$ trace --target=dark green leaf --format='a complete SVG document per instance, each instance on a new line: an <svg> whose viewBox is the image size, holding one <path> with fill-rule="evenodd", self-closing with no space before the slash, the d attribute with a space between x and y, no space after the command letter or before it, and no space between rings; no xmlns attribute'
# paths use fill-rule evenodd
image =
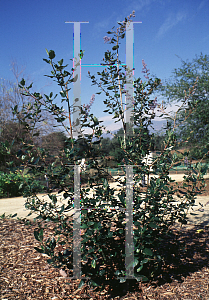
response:
<svg viewBox="0 0 209 300"><path fill-rule="evenodd" d="M43 229L41 228L42 229L36 230L34 232L34 237L37 239L35 240L42 241L43 239Z"/></svg>
<svg viewBox="0 0 209 300"><path fill-rule="evenodd" d="M91 263L92 268L96 268L96 262L94 258Z"/></svg>
<svg viewBox="0 0 209 300"><path fill-rule="evenodd" d="M81 279L80 283L79 284L78 289L81 289L85 284L85 282Z"/></svg>
<svg viewBox="0 0 209 300"><path fill-rule="evenodd" d="M20 82L21 87L22 86L25 86L25 80L23 78Z"/></svg>
<svg viewBox="0 0 209 300"><path fill-rule="evenodd" d="M142 265L148 262L150 260L146 258L144 259L139 263Z"/></svg>
<svg viewBox="0 0 209 300"><path fill-rule="evenodd" d="M116 270L115 273L116 276L120 275L122 273L118 270Z"/></svg>
<svg viewBox="0 0 209 300"><path fill-rule="evenodd" d="M100 277L101 276L105 274L105 270L100 270L99 273Z"/></svg>
<svg viewBox="0 0 209 300"><path fill-rule="evenodd" d="M112 47L112 50L115 50L119 48L119 45L116 45Z"/></svg>
<svg viewBox="0 0 209 300"><path fill-rule="evenodd" d="M42 249L40 249L36 247L33 248L40 253L44 253L44 250Z"/></svg>
<svg viewBox="0 0 209 300"><path fill-rule="evenodd" d="M46 59L43 59L45 62L50 63L50 60Z"/></svg>
<svg viewBox="0 0 209 300"><path fill-rule="evenodd" d="M135 256L134 258L134 262L129 264L127 268L129 269L130 267L134 267L138 265L139 262L137 258Z"/></svg>
<svg viewBox="0 0 209 300"><path fill-rule="evenodd" d="M88 221L90 222L87 222L88 227L94 225L94 222Z"/></svg>
<svg viewBox="0 0 209 300"><path fill-rule="evenodd" d="M58 63L61 67L63 63L63 59L62 58L59 62L58 60Z"/></svg>
<svg viewBox="0 0 209 300"><path fill-rule="evenodd" d="M79 227L82 229L85 229L89 227L85 224L83 224Z"/></svg>
<svg viewBox="0 0 209 300"><path fill-rule="evenodd" d="M25 88L29 90L31 88L32 88L33 83L32 83L27 87Z"/></svg>
<svg viewBox="0 0 209 300"><path fill-rule="evenodd" d="M151 221L148 225L149 227L154 228L158 228L158 225L156 223L152 222Z"/></svg>
<svg viewBox="0 0 209 300"><path fill-rule="evenodd" d="M135 277L137 280L138 281L146 282L150 280L145 276L143 275L138 276L140 275L135 276Z"/></svg>
<svg viewBox="0 0 209 300"><path fill-rule="evenodd" d="M99 286L97 283L92 280L90 280L90 284L93 286Z"/></svg>
<svg viewBox="0 0 209 300"><path fill-rule="evenodd" d="M50 59L51 59L51 60L55 58L55 52L52 50L50 50L48 54Z"/></svg>
<svg viewBox="0 0 209 300"><path fill-rule="evenodd" d="M144 250L143 248L143 253L149 256L153 256L153 253L151 249L147 248L145 248Z"/></svg>
<svg viewBox="0 0 209 300"><path fill-rule="evenodd" d="M143 265L141 265L137 270L137 272L139 272L143 269Z"/></svg>
<svg viewBox="0 0 209 300"><path fill-rule="evenodd" d="M63 204L59 212L60 215L64 210L65 208L65 205Z"/></svg>

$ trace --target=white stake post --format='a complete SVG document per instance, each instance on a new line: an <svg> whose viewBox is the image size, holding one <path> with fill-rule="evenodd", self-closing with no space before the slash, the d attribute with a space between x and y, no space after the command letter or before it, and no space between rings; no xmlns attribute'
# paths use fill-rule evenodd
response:
<svg viewBox="0 0 209 300"><path fill-rule="evenodd" d="M126 240L125 245L125 252L126 256L125 260L126 270L126 279L134 279L134 254L133 231L133 165L127 165L126 168L126 229L125 236ZM80 192L80 167L77 165L74 166L74 207L75 211L73 219L74 220L73 229L73 278L77 279L81 279L81 246L80 227L81 223ZM73 58L74 66L74 86L73 90L74 94L73 111L73 116L74 126L73 135L78 136L80 129L80 114L81 100L80 96L81 92L80 81L81 75L80 44L80 23L90 23L88 22L64 22L66 23L74 23L74 60ZM126 76L127 80L126 89L126 123L133 124L133 47L134 43L133 34L133 23L143 23L130 21L126 23L126 63L127 67ZM129 130L128 135L132 134L132 130ZM92 66L102 66L93 64ZM131 129L130 125L129 129Z"/></svg>

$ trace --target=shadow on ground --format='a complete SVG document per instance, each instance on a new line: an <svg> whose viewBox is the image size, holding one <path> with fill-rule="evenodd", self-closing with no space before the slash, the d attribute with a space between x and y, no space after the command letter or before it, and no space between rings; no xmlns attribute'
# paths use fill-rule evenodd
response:
<svg viewBox="0 0 209 300"><path fill-rule="evenodd" d="M171 283L175 280L181 283L187 276L202 269L204 267L209 267L209 242L208 238L209 234L209 226L204 226L204 222L200 225L196 226L185 225L181 230L178 236L176 241L169 239L165 242L161 250L165 254L165 260L163 264L162 263L162 268L149 282L153 287L157 287L166 283ZM119 283L116 279L106 285L106 287L110 296L109 300L110 299L118 296L122 297L127 295L128 290L130 293L141 291L141 284L134 279L132 280L128 280L124 283ZM149 277L152 270L150 267L150 269L144 270L143 274ZM199 231L202 229L204 231Z"/></svg>
<svg viewBox="0 0 209 300"><path fill-rule="evenodd" d="M183 282L184 278L193 273L199 271L204 267L209 267L209 242L208 238L209 234L209 226L205 226L204 222L200 225L195 226L191 225L183 225L181 229L177 227L173 227L173 237L168 238L162 243L162 247L158 249L160 253L164 254L165 258L158 273L152 278L149 277L153 270L151 267L143 270L142 274L150 278L151 279L149 283L154 287L162 285L166 283L172 283L175 279L179 282ZM127 293L141 292L141 284L135 280L128 280L124 283L120 283L116 280L103 282L103 283L109 295L109 299L119 296L120 297L127 296ZM33 229L37 228L36 224L25 219L23 222L26 226L34 225ZM125 262L122 261L121 269L124 269ZM113 265L109 264L110 270L113 269ZM124 236L121 240L120 244L123 244Z"/></svg>

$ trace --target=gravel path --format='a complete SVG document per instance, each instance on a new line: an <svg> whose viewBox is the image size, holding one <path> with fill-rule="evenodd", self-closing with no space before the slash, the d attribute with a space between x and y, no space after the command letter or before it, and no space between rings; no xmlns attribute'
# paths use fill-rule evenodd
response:
<svg viewBox="0 0 209 300"><path fill-rule="evenodd" d="M0 216L4 214L4 212L6 216L12 214L12 215L17 213L17 217L21 218L25 218L32 219L38 215L32 214L31 216L27 217L29 211L25 209L25 198L21 197L16 197L18 198L12 198L0 199ZM194 207L194 211L190 210L189 212L193 212L197 215L188 215L189 219L188 223L195 225L209 225L209 196L198 196L196 200L196 204L199 206ZM171 178L176 180L177 182L181 182L183 178L183 174L173 174L175 175L171 175ZM44 200L48 201L49 199L47 195L37 195L41 198L44 198ZM58 198L60 199L60 203L67 203L67 199L63 201L62 196L61 194ZM110 186L115 188L117 187L117 183L111 183ZM73 209L67 214L72 215L74 210ZM201 209L199 202L204 205ZM205 178L209 178L209 175L206 175Z"/></svg>

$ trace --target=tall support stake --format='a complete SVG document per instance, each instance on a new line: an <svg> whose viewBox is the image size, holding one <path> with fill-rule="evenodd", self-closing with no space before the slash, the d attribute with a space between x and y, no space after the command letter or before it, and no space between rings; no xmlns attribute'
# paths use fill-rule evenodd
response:
<svg viewBox="0 0 209 300"><path fill-rule="evenodd" d="M81 95L81 74L80 43L81 38L80 27L80 23L90 23L88 22L64 22L67 23L74 23L74 31L73 38L74 42L73 47L73 66L74 70L73 74L74 80L73 94L74 92L73 111L73 136L78 138L80 131L80 119L81 99L80 95ZM80 168L78 165L74 165L74 208L75 212L73 218L73 278L80 279L81 277L81 241L80 228L81 224L80 207Z"/></svg>
<svg viewBox="0 0 209 300"><path fill-rule="evenodd" d="M132 135L133 119L133 92L134 94L133 87L133 55L134 39L133 22L127 22L126 25L126 68L127 66L126 73L126 134L128 134L128 136ZM129 124L128 131L127 133L127 123Z"/></svg>
<svg viewBox="0 0 209 300"><path fill-rule="evenodd" d="M133 182L134 184L133 177L133 166L129 165L127 166L126 167L126 226L125 231L126 229L125 236L125 251L126 255L125 258L126 274L126 278L129 279L133 279L134 277L134 252L133 231Z"/></svg>
<svg viewBox="0 0 209 300"><path fill-rule="evenodd" d="M80 227L81 223L80 204L80 166L78 165L74 165L74 212L73 221L74 219L73 228L73 277L80 279L81 277L81 244Z"/></svg>
<svg viewBox="0 0 209 300"><path fill-rule="evenodd" d="M73 41L74 41L73 46L73 66L74 70L73 73L74 81L73 92L74 96L73 107L73 135L74 137L78 137L80 133L80 123L81 103L81 63L80 54L81 46L80 48L81 40L80 23L90 23L88 22L64 22L67 23L72 23L74 24L74 28Z"/></svg>

